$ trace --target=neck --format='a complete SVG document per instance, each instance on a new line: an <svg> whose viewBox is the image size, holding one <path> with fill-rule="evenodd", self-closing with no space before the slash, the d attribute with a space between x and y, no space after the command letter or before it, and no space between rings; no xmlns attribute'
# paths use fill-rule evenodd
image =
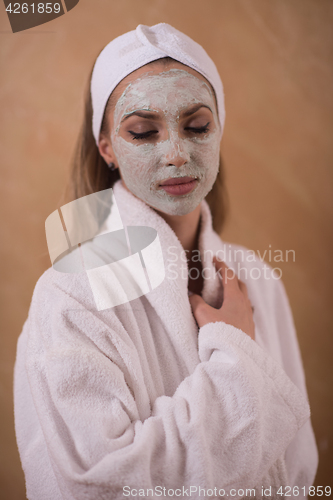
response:
<svg viewBox="0 0 333 500"><path fill-rule="evenodd" d="M195 210L186 215L180 216L169 215L159 211L157 211L162 218L167 222L178 238L182 246L189 256L193 251L198 249L199 224L201 207L199 203Z"/></svg>

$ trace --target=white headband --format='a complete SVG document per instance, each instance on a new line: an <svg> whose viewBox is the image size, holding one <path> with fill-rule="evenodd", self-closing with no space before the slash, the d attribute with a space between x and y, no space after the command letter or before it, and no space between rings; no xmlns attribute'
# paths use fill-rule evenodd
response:
<svg viewBox="0 0 333 500"><path fill-rule="evenodd" d="M216 94L219 118L222 131L224 126L225 116L223 85L215 64L202 47L186 35L164 22L150 27L141 24L134 30L126 33L111 41L102 51L96 60L91 79L91 91L93 111L93 133L97 144L105 108L110 95L115 87L128 75L137 69L155 60L165 57L170 57L202 74L211 84Z"/></svg>

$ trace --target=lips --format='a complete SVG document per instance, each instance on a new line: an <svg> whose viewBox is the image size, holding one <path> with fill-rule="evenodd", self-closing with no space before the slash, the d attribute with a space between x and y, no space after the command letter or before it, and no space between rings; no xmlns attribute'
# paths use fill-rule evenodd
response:
<svg viewBox="0 0 333 500"><path fill-rule="evenodd" d="M193 177L180 177L178 178L170 178L160 183L160 186L171 186L185 184L193 181L197 179Z"/></svg>
<svg viewBox="0 0 333 500"><path fill-rule="evenodd" d="M159 185L161 189L170 195L175 196L179 196L186 195L193 191L196 187L198 183L197 178L193 177L183 177L179 178L170 178L164 181Z"/></svg>

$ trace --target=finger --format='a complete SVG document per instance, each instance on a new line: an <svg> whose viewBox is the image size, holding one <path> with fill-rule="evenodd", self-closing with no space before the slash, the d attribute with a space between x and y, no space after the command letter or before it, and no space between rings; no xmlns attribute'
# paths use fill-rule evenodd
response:
<svg viewBox="0 0 333 500"><path fill-rule="evenodd" d="M240 289L245 296L247 299L248 297L248 292L246 284L242 281L238 279L238 284Z"/></svg>
<svg viewBox="0 0 333 500"><path fill-rule="evenodd" d="M252 311L252 315L254 312L254 308L251 303L249 299L247 287L245 283L239 279L238 280L239 287L242 292L247 299Z"/></svg>
<svg viewBox="0 0 333 500"><path fill-rule="evenodd" d="M223 279L223 277L229 269L229 274L230 278L232 278L234 274L234 271L227 266L224 261L221 261L216 258L216 256L213 257L213 262L217 271L218 271L222 279Z"/></svg>
<svg viewBox="0 0 333 500"><path fill-rule="evenodd" d="M222 282L224 286L224 294L226 295L230 292L235 291L239 291L238 278L234 270L230 268L222 261L217 260L216 257L213 257L213 261L217 270L220 274L222 278Z"/></svg>
<svg viewBox="0 0 333 500"><path fill-rule="evenodd" d="M189 297L189 301L191 305L193 313L195 314L196 311L200 305L206 304L203 298L200 296L196 294L191 294Z"/></svg>
<svg viewBox="0 0 333 500"><path fill-rule="evenodd" d="M208 305L201 296L194 294L188 297L192 308L193 315L199 328L200 328L206 324L215 321L219 320L212 312L216 314L217 310Z"/></svg>

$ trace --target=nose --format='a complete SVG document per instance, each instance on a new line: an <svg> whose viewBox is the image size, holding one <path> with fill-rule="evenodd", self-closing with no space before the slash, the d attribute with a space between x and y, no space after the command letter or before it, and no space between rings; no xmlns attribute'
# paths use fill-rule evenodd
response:
<svg viewBox="0 0 333 500"><path fill-rule="evenodd" d="M184 146L183 141L176 133L171 133L169 140L170 145L165 157L167 166L173 165L179 168L185 164L190 160L190 156L187 150L185 144Z"/></svg>

